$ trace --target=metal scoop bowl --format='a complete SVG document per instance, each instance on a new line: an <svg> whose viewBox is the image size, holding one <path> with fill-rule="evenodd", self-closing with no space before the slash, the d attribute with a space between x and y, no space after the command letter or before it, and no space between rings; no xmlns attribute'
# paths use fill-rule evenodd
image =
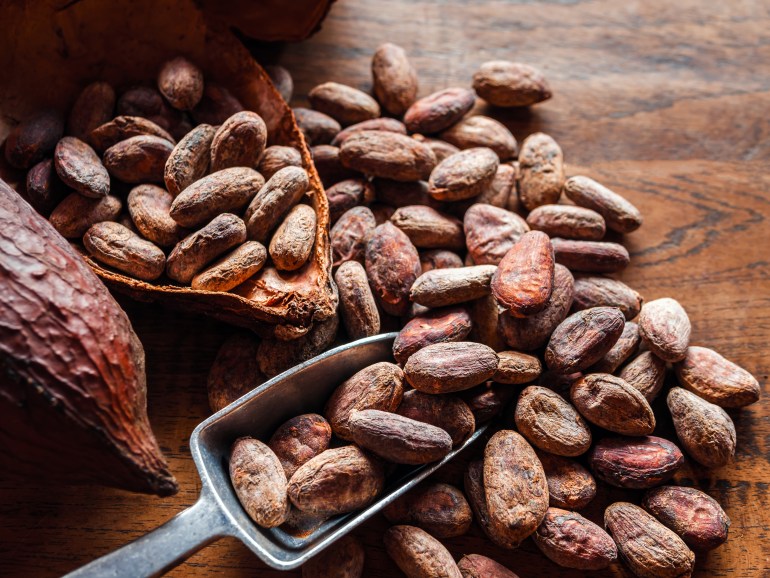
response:
<svg viewBox="0 0 770 578"><path fill-rule="evenodd" d="M396 332L367 338L338 347L299 365L268 381L199 424L191 434L190 449L202 482L201 492L197 502L148 534L68 574L68 578L136 578L162 575L206 545L224 536L233 536L241 540L267 565L280 570L290 570L298 567L374 515L451 459L483 434L487 426L482 424L468 440L437 462L421 466L398 468L389 478L382 494L365 509L329 519L309 534L302 537L292 536L280 528L266 529L259 527L249 518L235 494L229 478L229 454L232 443L245 434L265 441L280 424L302 413L320 412L336 387L361 369L380 361L392 361L392 346Z"/></svg>

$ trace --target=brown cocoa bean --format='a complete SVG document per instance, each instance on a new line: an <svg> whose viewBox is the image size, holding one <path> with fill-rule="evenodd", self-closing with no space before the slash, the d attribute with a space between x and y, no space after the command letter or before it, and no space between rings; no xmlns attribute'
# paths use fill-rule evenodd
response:
<svg viewBox="0 0 770 578"><path fill-rule="evenodd" d="M736 364L728 360L715 351L704 347L693 346L687 348L683 359L674 366L679 383L684 388L695 393L700 397L723 408L739 408L757 402L760 396L760 389L759 384L755 377L747 371Z"/></svg>
<svg viewBox="0 0 770 578"><path fill-rule="evenodd" d="M421 275L416 279L411 287L409 294L411 300L417 303L431 308L447 306L465 302L480 298L490 294L490 283L497 268L492 265L479 265L475 266L447 269L435 269Z"/></svg>
<svg viewBox="0 0 770 578"><path fill-rule="evenodd" d="M510 164L500 164L494 178L490 184L479 196L472 200L475 203L485 204L504 209L508 206L511 195L515 196L515 171Z"/></svg>
<svg viewBox="0 0 770 578"><path fill-rule="evenodd" d="M620 336L613 346L602 358L591 367L591 372L606 373L613 373L630 357L637 351L640 341L639 329L637 324L632 322L626 322Z"/></svg>
<svg viewBox="0 0 770 578"><path fill-rule="evenodd" d="M453 307L429 312L416 316L404 325L395 340L393 346L394 359L400 364L404 364L410 356L427 345L437 343L463 341L471 331L471 319L466 309L458 307Z"/></svg>
<svg viewBox="0 0 770 578"><path fill-rule="evenodd" d="M265 380L258 367L256 355L259 341L251 332L237 332L228 337L222 344L209 371L207 382L207 390L209 406L213 412L217 412L256 387Z"/></svg>
<svg viewBox="0 0 770 578"><path fill-rule="evenodd" d="M510 387L497 385L492 383L488 383L462 392L461 396L471 410L477 424L484 423L497 416L513 398L514 394L514 390Z"/></svg>
<svg viewBox="0 0 770 578"><path fill-rule="evenodd" d="M440 396L423 393L417 390L410 390L404 394L402 401L398 408L397 413L402 416L438 427L447 432L451 436L453 446L462 445L475 431L475 419L468 405L458 397L447 395Z"/></svg>
<svg viewBox="0 0 770 578"><path fill-rule="evenodd" d="M620 557L638 578L690 578L694 564L694 555L683 541L673 532L664 526L641 508L630 503L616 502L605 509L604 520L605 526L617 545Z"/></svg>
<svg viewBox="0 0 770 578"><path fill-rule="evenodd" d="M518 547L523 540L535 532L545 516L548 506L548 489L545 474L537 456L532 448L522 436L512 430L503 430L494 434L487 444L484 453L483 481L489 520L489 529L497 538L496 543L510 549Z"/></svg>
<svg viewBox="0 0 770 578"><path fill-rule="evenodd" d="M280 528L291 536L298 538L306 538L318 530L329 517L321 515L315 515L305 512L292 506L286 521ZM329 552L328 548L325 552ZM333 567L329 569L333 571Z"/></svg>
<svg viewBox="0 0 770 578"><path fill-rule="evenodd" d="M346 211L332 226L329 236L332 253L333 268L347 261L356 261L363 264L365 260L366 243L376 228L375 216L368 207L358 206Z"/></svg>
<svg viewBox="0 0 770 578"><path fill-rule="evenodd" d="M597 489L596 482L590 472L578 462L574 460L540 451L536 451L537 455L543 467L546 476L549 493L549 503L551 507L573 510L581 510L591 502L596 495Z"/></svg>
<svg viewBox="0 0 770 578"><path fill-rule="evenodd" d="M105 221L111 221L117 218L121 211L122 205L120 199L111 195L99 198L93 198L85 197L77 193L71 193L60 202L52 212L49 219L54 228L64 237L70 239L81 238L92 225Z"/></svg>
<svg viewBox="0 0 770 578"><path fill-rule="evenodd" d="M648 402L652 402L657 396L661 390L664 384L666 372L666 362L662 360L649 351L646 351L641 353L633 360L623 368L618 376L636 389L639 390Z"/></svg>
<svg viewBox="0 0 770 578"><path fill-rule="evenodd" d="M386 519L393 524L408 524L424 529L433 536L442 539L456 537L466 534L470 528L472 521L472 511L463 493L458 489L448 484L440 483L422 483L384 508L383 513Z"/></svg>
<svg viewBox="0 0 770 578"><path fill-rule="evenodd" d="M608 228L619 233L629 233L639 228L642 223L642 217L637 208L626 199L590 178L582 176L575 176L568 179L564 184L564 192L575 204L592 210L603 216Z"/></svg>
<svg viewBox="0 0 770 578"><path fill-rule="evenodd" d="M607 307L597 307L576 312L568 317L553 331L545 353L545 360L549 369L563 374L567 374L585 370L601 359L615 344L622 334L625 323L624 315L617 308Z"/></svg>
<svg viewBox="0 0 770 578"><path fill-rule="evenodd" d="M104 166L112 176L126 183L163 183L165 166L168 159L174 148L173 144L166 139L150 135L139 135L120 141L105 151L103 158Z"/></svg>
<svg viewBox="0 0 770 578"><path fill-rule="evenodd" d="M350 416L348 425L353 441L358 445L390 462L398 464L418 465L438 461L452 450L452 440L448 433L441 428L396 414L372 409L356 411Z"/></svg>
<svg viewBox="0 0 770 578"><path fill-rule="evenodd" d="M690 320L685 310L676 300L669 298L661 298L645 303L642 307L638 321L642 340L655 355L668 362L675 362L683 360L687 354L691 330Z"/></svg>
<svg viewBox="0 0 770 578"><path fill-rule="evenodd" d="M498 357L492 349L484 345L471 342L449 342L428 345L410 356L404 367L404 376L415 389L430 394L455 392L468 389L491 378L497 369Z"/></svg>
<svg viewBox="0 0 770 578"><path fill-rule="evenodd" d="M492 182L496 174L499 164L498 156L492 149L483 147L477 147L462 150L438 163L430 174L429 183L429 194L435 199L442 201L457 201L471 198L480 195Z"/></svg>
<svg viewBox="0 0 770 578"><path fill-rule="evenodd" d="M445 547L428 533L417 527L406 525L398 525L392 527L385 532L383 539L386 551L388 555L408 578L463 578L451 555Z"/></svg>
<svg viewBox="0 0 770 578"><path fill-rule="evenodd" d="M624 435L639 436L651 434L655 428L656 422L652 409L642 394L619 378L608 374L597 373L587 375L573 383L570 389L570 398L582 416L592 423L610 431Z"/></svg>
<svg viewBox="0 0 770 578"><path fill-rule="evenodd" d="M26 195L29 202L38 212L46 216L64 199L68 191L56 174L53 161L52 159L45 159L34 165L27 174L26 181Z"/></svg>
<svg viewBox="0 0 770 578"><path fill-rule="evenodd" d="M141 280L150 281L157 279L163 273L166 263L166 259L162 250L152 243L141 238L129 229L118 223L112 222L103 222L92 225L86 232L83 239L84 245L92 257L98 261Z"/></svg>
<svg viewBox="0 0 770 578"><path fill-rule="evenodd" d="M228 291L236 287L261 270L267 260L267 251L261 243L254 241L247 241L234 250L215 261L193 277L191 284L192 289L207 291Z"/></svg>
<svg viewBox="0 0 770 578"><path fill-rule="evenodd" d="M444 214L427 206L415 205L398 208L391 218L391 222L404 232L418 249L430 249L437 248L461 250L465 247L465 238L462 223L454 217Z"/></svg>
<svg viewBox="0 0 770 578"><path fill-rule="evenodd" d="M686 451L699 463L709 468L718 468L727 465L734 456L736 447L736 433L732 418L721 408L682 388L674 387L668 392L667 403L679 441Z"/></svg>
<svg viewBox="0 0 770 578"><path fill-rule="evenodd" d="M229 465L230 478L238 498L247 514L260 526L267 528L277 527L285 521L289 511L289 503L287 497L287 479L280 462L277 457L267 445L251 437L243 437L236 440L231 450Z"/></svg>
<svg viewBox="0 0 770 578"><path fill-rule="evenodd" d="M176 145L167 159L164 169L164 181L169 192L175 197L206 175L209 167L212 141L216 132L215 128L207 124L201 124L185 135Z"/></svg>
<svg viewBox="0 0 770 578"><path fill-rule="evenodd" d="M166 130L150 120L139 116L119 116L98 126L92 130L88 138L88 142L92 143L94 149L99 152L103 152L123 140L136 136L148 135L160 137L174 144L175 140Z"/></svg>
<svg viewBox="0 0 770 578"><path fill-rule="evenodd" d="M544 386L561 395L567 400L569 397L569 391L573 383L585 376L581 372L577 372L569 374L564 374L550 370L546 370L541 375L538 381L538 385Z"/></svg>
<svg viewBox="0 0 770 578"><path fill-rule="evenodd" d="M675 486L665 486L646 491L642 506L664 525L675 532L690 548L701 552L715 549L727 540L730 523L730 519L716 500L707 494L695 488Z"/></svg>
<svg viewBox="0 0 770 578"><path fill-rule="evenodd" d="M383 117L368 120L351 125L342 130L332 139L331 144L337 147L341 146L352 134L363 131L370 130L392 132L407 135L406 126L399 120L392 118Z"/></svg>
<svg viewBox="0 0 770 578"><path fill-rule="evenodd" d="M346 85L334 82L326 82L315 87L309 91L308 98L313 108L337 120L341 125L345 126L380 117L380 108L378 103L370 96L362 91Z"/></svg>
<svg viewBox="0 0 770 578"><path fill-rule="evenodd" d="M549 238L543 232L531 231L524 234L509 250L502 259L492 279L491 290L500 305L504 307L512 315L518 317L527 317L544 310L552 293L554 278L554 265L553 252Z"/></svg>
<svg viewBox="0 0 770 578"><path fill-rule="evenodd" d="M375 299L371 291L365 269L358 261L346 261L340 265L334 276L339 292L339 311L342 318L343 325L349 338L354 340L375 335L380 332L380 318Z"/></svg>
<svg viewBox="0 0 770 578"><path fill-rule="evenodd" d="M233 167L256 167L265 149L267 140L267 128L263 119L253 111L243 111L235 114L229 118L217 129L210 146L211 159L210 163L211 171L214 172Z"/></svg>
<svg viewBox="0 0 770 578"><path fill-rule="evenodd" d="M420 99L413 103L404 114L404 122L408 130L415 133L430 134L438 133L459 121L475 105L475 95L472 90L465 88L447 88Z"/></svg>
<svg viewBox="0 0 770 578"><path fill-rule="evenodd" d="M505 125L491 118L479 115L465 118L440 134L440 138L462 150L475 147L485 147L493 150L498 156L501 163L517 156L518 150L517 141Z"/></svg>
<svg viewBox="0 0 770 578"><path fill-rule="evenodd" d="M334 223L347 211L363 203L366 196L373 196L373 188L370 182L364 179L358 178L342 180L327 188L325 192L328 201L330 218L330 222Z"/></svg>
<svg viewBox="0 0 770 578"><path fill-rule="evenodd" d="M258 172L263 175L265 179L269 179L278 171L283 168L290 166L302 167L303 163L302 156L299 150L290 146L273 145L265 149L259 160L257 168Z"/></svg>
<svg viewBox="0 0 770 578"><path fill-rule="evenodd" d="M600 527L577 513L550 507L533 537L535 544L550 560L563 567L584 570L599 570L607 567L617 559L617 548L612 538Z"/></svg>
<svg viewBox="0 0 770 578"><path fill-rule="evenodd" d="M309 186L309 179L305 170L298 167L287 167L275 173L260 189L249 205L244 216L246 223L249 238L265 243L269 234L283 218L302 198Z"/></svg>
<svg viewBox="0 0 770 578"><path fill-rule="evenodd" d="M379 304L387 314L399 316L407 313L409 306L409 291L420 273L419 254L407 236L389 221L376 227L367 244L365 259L365 267L372 291Z"/></svg>
<svg viewBox="0 0 770 578"><path fill-rule="evenodd" d="M112 86L108 82L98 81L87 85L80 93L70 111L67 126L67 134L86 142L93 144L90 140L90 136L93 130L113 119L116 102L116 95Z"/></svg>
<svg viewBox="0 0 770 578"><path fill-rule="evenodd" d="M359 540L351 535L346 535L319 554L315 556L302 566L302 578L361 578L363 574L365 555L364 549Z"/></svg>
<svg viewBox="0 0 770 578"><path fill-rule="evenodd" d="M518 576L500 564L491 559L481 555L475 554L469 554L464 556L458 563L458 567L462 574L463 578L518 578Z"/></svg>
<svg viewBox="0 0 770 578"><path fill-rule="evenodd" d="M130 88L119 97L117 104L117 114L124 116L136 116L146 118L167 131L174 132L182 122L183 116L181 112L171 107L156 88L139 86Z"/></svg>
<svg viewBox="0 0 770 578"><path fill-rule="evenodd" d="M173 196L163 188L155 185L146 184L134 187L129 194L127 200L127 207L133 224L142 236L152 242L162 247L174 246L190 232L176 224L178 223L169 215L173 200Z"/></svg>
<svg viewBox="0 0 770 578"><path fill-rule="evenodd" d="M382 490L384 486L384 474L382 464L369 456L356 446L351 445L327 450L312 458L299 467L288 482L288 496L294 506L301 510L315 515L332 516L357 510L371 503Z"/></svg>
<svg viewBox="0 0 770 578"><path fill-rule="evenodd" d="M352 414L358 411L368 409L377 409L391 412L395 411L401 402L404 390L403 385L404 373L398 366L387 362L381 362L370 366L358 372L340 385L335 391L327 402L324 413L334 432L339 437L346 440L351 440L349 421Z"/></svg>
<svg viewBox="0 0 770 578"><path fill-rule="evenodd" d="M557 262L564 265L573 271L596 273L609 273L621 271L626 268L630 261L628 250L622 245L616 243L606 242L572 240L557 238L553 238L552 242L555 258Z"/></svg>
<svg viewBox="0 0 770 578"><path fill-rule="evenodd" d="M189 235L177 244L168 256L166 272L170 278L180 283L187 284L209 263L224 253L229 249L242 243L246 240L246 233L245 226L242 220L233 214L223 213L215 218L203 228Z"/></svg>
<svg viewBox="0 0 770 578"><path fill-rule="evenodd" d="M418 88L418 79L416 71L409 60L405 51L402 47L391 43L384 43L378 47L372 58L371 68L373 79L373 90L376 97L384 109L392 115L399 116L404 114L416 99Z"/></svg>
<svg viewBox="0 0 770 578"><path fill-rule="evenodd" d="M237 98L227 89L219 85L211 83L206 83L204 88L202 98L190 113L197 124L208 124L214 126L219 125L236 113L245 109Z"/></svg>
<svg viewBox="0 0 770 578"><path fill-rule="evenodd" d="M471 332L469 336L469 340L478 342L488 346L497 352L507 349L507 345L503 340L498 330L500 309L495 299L491 294L484 297L471 301L468 305L472 323Z"/></svg>
<svg viewBox="0 0 770 578"><path fill-rule="evenodd" d="M497 370L492 379L498 383L517 385L529 383L536 380L540 375L542 371L542 367L540 361L537 357L514 351L500 351L498 354L499 361Z"/></svg>
<svg viewBox="0 0 770 578"><path fill-rule="evenodd" d="M443 140L426 137L420 134L414 134L413 138L428 146L435 154L437 163L441 162L446 158L461 151L459 148Z"/></svg>
<svg viewBox="0 0 770 578"><path fill-rule="evenodd" d="M323 417L317 414L303 414L287 421L277 428L268 442L268 447L273 451L280 462L288 479L290 479L299 467L314 457L328 449L332 433L330 425Z"/></svg>
<svg viewBox="0 0 770 578"><path fill-rule="evenodd" d="M583 454L589 449L592 439L588 425L573 406L552 390L538 386L530 386L521 391L515 412L515 420L518 431L532 444L542 450L557 455L572 457Z"/></svg>
<svg viewBox="0 0 770 578"><path fill-rule="evenodd" d="M429 147L405 135L384 131L360 131L350 136L340 148L339 156L343 166L372 176L401 181L427 180L436 164L435 156Z"/></svg>
<svg viewBox="0 0 770 578"><path fill-rule="evenodd" d="M310 205L300 204L290 210L288 214L276 230L270 242L269 249L270 256L276 268L280 270L289 271L296 270L306 263L310 256L315 242L316 222L316 215L314 210Z"/></svg>
<svg viewBox="0 0 770 578"><path fill-rule="evenodd" d="M547 343L553 331L566 317L572 303L574 281L570 271L561 265L555 264L554 271L553 291L544 309L538 313L524 318L515 317L506 311L499 315L500 331L507 344L515 350L532 351L541 347Z"/></svg>
<svg viewBox="0 0 770 578"><path fill-rule="evenodd" d="M299 107L293 108L293 113L298 126L310 146L325 144L329 144L336 135L341 129L340 123L330 116L315 110Z"/></svg>
<svg viewBox="0 0 770 578"><path fill-rule="evenodd" d="M463 267L463 261L456 253L446 250L428 250L420 252L421 273L425 273L434 269L455 268Z"/></svg>
<svg viewBox="0 0 770 578"><path fill-rule="evenodd" d="M264 67L265 71L278 92L286 103L290 102L294 91L294 82L290 72L282 66L278 65L270 65Z"/></svg>
<svg viewBox="0 0 770 578"><path fill-rule="evenodd" d="M465 213L463 222L468 253L472 256L474 263L481 265L486 264L499 265L503 258L525 233L529 232L529 227L521 217L505 209L482 203L478 203L471 206Z"/></svg>
<svg viewBox="0 0 770 578"><path fill-rule="evenodd" d="M582 240L599 240L603 238L605 233L605 223L601 215L589 209L569 205L547 204L536 207L527 217L527 223L534 230L542 231L552 237L559 237Z"/></svg>
<svg viewBox="0 0 770 578"><path fill-rule="evenodd" d="M575 284L573 302L573 311L603 306L620 308L627 320L631 320L639 314L643 301L642 296L633 289L621 281L603 276L579 275L575 278Z"/></svg>
<svg viewBox="0 0 770 578"><path fill-rule="evenodd" d="M192 110L202 98L204 85L203 74L201 70L188 60L182 57L177 57L165 63L159 73L157 81L159 90L170 104L176 109L186 111Z"/></svg>
<svg viewBox="0 0 770 578"><path fill-rule="evenodd" d="M552 93L546 79L538 69L526 64L507 61L489 61L481 65L473 77L473 87L477 94L493 106L506 107L519 107L530 106L551 98Z"/></svg>
<svg viewBox="0 0 770 578"><path fill-rule="evenodd" d="M110 175L92 148L82 141L73 137L64 137L57 143L54 155L54 161L57 174L64 184L82 195L92 198L99 198L108 195L110 191Z"/></svg>
<svg viewBox="0 0 770 578"><path fill-rule="evenodd" d="M468 468L464 475L464 490L476 521L490 540L498 546L505 547L506 540L493 530L490 520L487 505L484 484L484 463L482 459L468 464Z"/></svg>
<svg viewBox="0 0 770 578"><path fill-rule="evenodd" d="M17 124L8 134L5 141L5 158L11 166L20 169L27 169L39 162L56 148L64 132L64 122L60 114L55 111L47 110L38 113Z"/></svg>
<svg viewBox="0 0 770 578"><path fill-rule="evenodd" d="M600 440L594 447L589 455L589 463L592 471L598 478L609 484L617 487L635 489L645 489L660 485L669 480L684 463L684 457L678 447L670 441L654 436L644 437L611 437Z"/></svg>
<svg viewBox="0 0 770 578"><path fill-rule="evenodd" d="M536 133L529 136L523 141L518 159L520 165L521 175L518 181L519 201L530 211L541 205L557 203L561 195L562 186L565 178L564 171L564 163L562 150L553 138L543 133Z"/></svg>
<svg viewBox="0 0 770 578"><path fill-rule="evenodd" d="M377 200L393 207L398 208L415 205L425 205L438 210L442 208L440 203L434 200L428 193L428 183L424 181L420 181L404 182L378 178L373 180L373 183Z"/></svg>
<svg viewBox="0 0 770 578"><path fill-rule="evenodd" d="M288 341L276 338L272 339L263 339L260 343L257 354L257 358L260 370L266 377L270 378L321 353L334 343L339 325L339 316L335 314L321 321L316 321L308 332L300 337L292 336ZM267 270L264 275L268 275L271 270Z"/></svg>
<svg viewBox="0 0 770 578"><path fill-rule="evenodd" d="M225 212L240 212L264 185L264 178L253 169L245 167L234 167L215 172L194 182L182 191L174 198L169 211L171 218L182 226L192 228L208 222L216 216Z"/></svg>

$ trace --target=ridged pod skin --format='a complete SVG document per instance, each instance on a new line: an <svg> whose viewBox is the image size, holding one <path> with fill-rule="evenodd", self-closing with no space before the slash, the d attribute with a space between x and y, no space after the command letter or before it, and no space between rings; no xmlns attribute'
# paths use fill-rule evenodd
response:
<svg viewBox="0 0 770 578"><path fill-rule="evenodd" d="M140 492L170 495L178 488L160 452L147 420L144 351L124 312L74 249L10 187L0 180L0 279L6 298L0 300L0 383L0 444L4 448L0 460L4 472L26 478L42 475L52 482L94 482Z"/></svg>
<svg viewBox="0 0 770 578"><path fill-rule="evenodd" d="M605 526L617 545L620 557L638 578L690 578L694 564L694 554L679 537L638 506L623 502L618 502L611 505L605 510L604 519Z"/></svg>

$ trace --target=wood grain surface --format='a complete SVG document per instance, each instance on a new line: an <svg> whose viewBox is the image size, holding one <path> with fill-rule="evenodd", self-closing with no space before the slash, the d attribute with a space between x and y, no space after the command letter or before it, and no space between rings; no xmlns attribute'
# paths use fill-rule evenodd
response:
<svg viewBox="0 0 770 578"><path fill-rule="evenodd" d="M770 396L766 386L770 367L770 225L770 5L765 1L653 0L624 2L571 0L492 2L339 0L318 35L304 43L278 49L253 45L256 54L284 65L294 73L298 105L311 86L330 79L370 89L370 55L381 42L392 41L406 47L420 74L420 95L452 85L468 86L476 66L489 59L516 59L542 68L552 84L554 99L529 111L494 112L521 140L532 131L546 131L561 143L570 173L591 175L631 199L643 212L646 224L626 238L633 264L621 277L649 299L670 295L682 301L693 323L692 343L711 346L758 376L765 395L758 404L734 413L739 447L734 463L716 471L688 467L678 477L716 497L732 519L729 542L707 555L698 555L696 576L743 578L770 576ZM161 499L94 487L46 487L33 480L25 484L0 481L0 576L58 576L118 547L152 529L195 501L200 485L187 445L194 426L208 414L205 386L207 372L217 348L231 330L227 326L199 317L122 299L147 350L150 419L182 489L176 497ZM200 551L169 576L277 577L302 575L268 570L243 545L227 538ZM468 553L488 554L522 577L577 577L585 574L560 568L544 558L529 540L516 552L495 548L475 526L468 535L445 541L456 558ZM380 516L357 531L366 546L366 577L381 578L402 575L384 553L381 537L387 523ZM586 515L597 522L609 502L639 495L604 487ZM459 483L463 464L450 464L440 478ZM620 563L592 577L629 576ZM661 423L659 430L671 436L671 424Z"/></svg>

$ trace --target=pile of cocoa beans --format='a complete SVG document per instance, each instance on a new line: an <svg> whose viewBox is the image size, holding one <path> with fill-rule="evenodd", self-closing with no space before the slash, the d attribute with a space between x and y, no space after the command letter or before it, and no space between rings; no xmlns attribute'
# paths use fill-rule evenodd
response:
<svg viewBox="0 0 770 578"><path fill-rule="evenodd" d="M499 415L500 426L487 442L482 459L470 462L462 489L433 482L423 484L384 510L393 527L383 536L387 552L408 577L515 577L514 573L482 555L468 555L458 562L438 540L465 533L474 519L491 541L502 549L516 548L529 537L557 565L591 571L607 567L619 558L637 577L689 577L698 553L725 542L730 521L715 499L694 488L667 485L686 457L710 469L728 464L736 450L736 431L727 410L757 402L760 389L755 377L711 349L690 344L691 323L684 308L672 297L646 302L635 290L612 276L630 264L624 245L604 239L609 229L617 239L640 228L642 215L628 200L586 176L566 174L562 150L550 135L529 134L520 146L503 123L472 113L478 95L494 106L529 106L551 96L545 78L529 66L501 61L481 65L470 88L449 88L417 100L417 75L403 49L388 43L377 50L372 62L374 96L332 81L309 91L310 109L294 108L327 191L332 217L331 241L342 323L349 340L400 328L393 351L396 364L380 365L384 378L354 376L339 388L321 415L301 416L281 427L267 444L246 438L235 443L232 463L234 484L246 509L262 526L253 509L257 497L239 479L276 479L272 525L300 512L323 517L361 507L374 499L389 463L435 460L472 431L471 425ZM269 354L275 346L241 334L225 343L209 376L210 399L220 407L271 374ZM304 566L303 576L356 576L363 574L364 550L350 535ZM637 503L617 502L606 508L602 527L579 514L605 485L644 491ZM287 356L297 362L333 343L337 331L326 326L297 341ZM339 481L346 467L367 475L354 492ZM672 419L677 439L669 440L652 435L659 419ZM668 415L655 415L650 402L665 394ZM663 391L668 373L674 372L679 385ZM348 445L328 450L331 434Z"/></svg>
<svg viewBox="0 0 770 578"><path fill-rule="evenodd" d="M165 274L167 281L205 291L229 291L261 270L269 260L280 271L294 271L309 260L315 240L316 214L312 206L301 202L310 184L298 149L284 146L267 146L269 136L265 121L255 112L247 111L225 87L204 83L202 70L181 56L165 63L157 76L157 87L143 86L130 87L119 96L110 84L100 81L88 85L77 98L66 122L58 112L44 111L22 121L10 133L5 145L5 159L17 169L28 169L25 197L67 239L81 239L88 253L101 264L141 281L157 281Z"/></svg>

